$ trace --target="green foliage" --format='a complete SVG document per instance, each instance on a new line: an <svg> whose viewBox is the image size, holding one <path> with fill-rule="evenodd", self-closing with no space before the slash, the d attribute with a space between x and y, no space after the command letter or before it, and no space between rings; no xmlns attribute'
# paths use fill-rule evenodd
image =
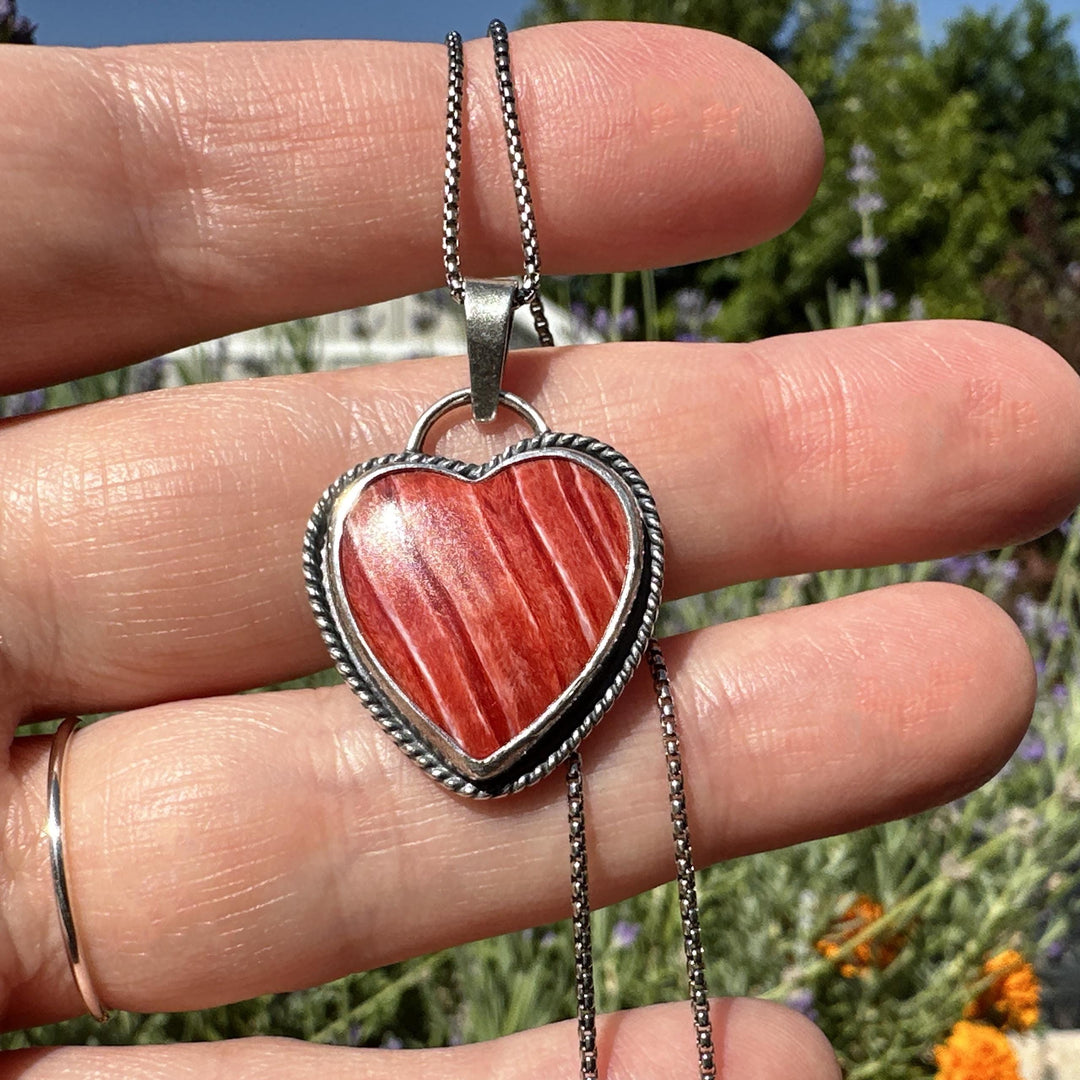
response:
<svg viewBox="0 0 1080 1080"><path fill-rule="evenodd" d="M1007 322L1041 339L1056 349L1076 367L1080 369L1080 214L1067 219L1065 200L1052 197L1045 192L1036 196L1020 220L1020 235L1012 241L999 264L983 283L984 292Z"/></svg>
<svg viewBox="0 0 1080 1080"><path fill-rule="evenodd" d="M970 16L950 32L940 49L927 49L920 40L914 6L882 0L874 20L854 33L828 87L815 101L826 137L827 163L818 196L808 214L789 233L738 258L702 267L699 278L706 287L724 294L725 308L719 332L731 340L802 328L801 312L825 290L827 281L850 281L856 270L848 250L859 223L849 204L853 187L846 174L850 147L867 143L876 154L886 206L880 224L890 243L881 260L882 273L903 302L918 294L931 317L994 317L1006 314L983 287L1019 235L1016 218L1046 187L1048 176L1080 180L1075 154L1060 137L1080 119L1077 61L1060 26L1044 33L1038 15L1042 0L1028 0L1026 25L1017 14L1006 20L1026 28L1026 33L988 34L973 41L973 25L996 28L999 15ZM1035 123L1023 109L1005 110L995 79L1006 66L1016 99L1037 98L1040 111L1056 107ZM1024 62L1048 35L1053 40L1040 64ZM953 57L959 50L970 59L970 69L959 73ZM1013 50L999 55L1003 37Z"/></svg>
<svg viewBox="0 0 1080 1080"><path fill-rule="evenodd" d="M0 44L34 44L37 27L25 16L18 13L16 0L0 0Z"/></svg>
<svg viewBox="0 0 1080 1080"><path fill-rule="evenodd" d="M523 18L524 25L552 22L576 21L585 19L639 21L673 24L714 30L739 39L765 52L772 52L785 26L796 7L794 0L764 0L751 4L736 4L726 0L540 0L528 9Z"/></svg>
<svg viewBox="0 0 1080 1080"><path fill-rule="evenodd" d="M948 27L940 44L927 46L920 33L916 5L902 0L877 0L870 15L858 17L844 0L766 6L770 18L750 28L739 23L755 5L688 0L674 8L654 0L538 0L530 18L627 18L673 21L734 34L778 60L811 98L824 130L827 159L821 186L812 208L792 230L752 251L657 275L661 327L674 325L673 302L679 290L697 286L724 305L709 333L727 340L745 340L808 328L808 314L830 286L844 291L862 269L848 246L859 234L860 220L849 204L855 190L847 175L851 147L865 143L876 155L885 204L878 223L890 244L880 258L880 272L896 296L901 314L915 296L928 316L1008 319L1045 336L1075 364L1080 364L1070 297L1080 297L1068 269L1080 261L1076 223L1080 207L1080 63L1068 37L1068 19L1052 17L1045 0L1024 0L1013 12L966 13ZM578 293L595 306L607 300L582 288ZM1038 288L1018 286L1034 273L1040 279ZM1054 229L1033 229L1033 215ZM1047 304L1063 309L1047 315Z"/></svg>
<svg viewBox="0 0 1080 1080"><path fill-rule="evenodd" d="M1076 185L1080 154L1080 74L1075 51L1068 39L1069 19L1053 17L1047 5L1039 0L1024 0L1009 14L980 14L967 10L951 23L945 40L931 52L935 70L949 94L973 91L978 95L978 108L971 120L976 131L987 139L1013 141L1017 161L1024 173L1041 181L1043 189L1058 192L1073 210L1080 204L1080 191Z"/></svg>

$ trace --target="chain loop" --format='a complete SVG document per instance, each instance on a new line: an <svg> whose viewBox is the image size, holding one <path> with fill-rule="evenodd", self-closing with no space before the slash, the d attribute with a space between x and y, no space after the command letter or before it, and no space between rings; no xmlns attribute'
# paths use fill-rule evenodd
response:
<svg viewBox="0 0 1080 1080"><path fill-rule="evenodd" d="M488 32L493 45L503 124L517 207L523 254L523 273L514 293L514 306L539 303L540 260L534 211L517 112L516 99L510 67L508 33L504 24L498 19L491 21ZM463 43L459 33L452 31L446 37L448 56L448 85L446 131L446 161L444 177L443 236L444 264L448 290L459 303L464 301L464 278L461 271L459 247L460 177L461 168L464 79ZM534 319L543 344L549 344L545 340L534 308ZM546 327L541 306L540 317Z"/></svg>

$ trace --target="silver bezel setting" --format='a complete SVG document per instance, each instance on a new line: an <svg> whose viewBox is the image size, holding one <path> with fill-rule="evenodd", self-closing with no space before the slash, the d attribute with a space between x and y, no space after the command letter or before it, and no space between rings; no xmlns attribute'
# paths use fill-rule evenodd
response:
<svg viewBox="0 0 1080 1080"><path fill-rule="evenodd" d="M645 482L629 462L609 445L580 435L546 432L512 446L486 463L476 464L410 451L375 458L355 466L330 485L314 509L305 534L303 560L306 585L315 618L331 656L342 677L400 748L434 779L459 794L480 799L511 794L543 778L571 753L617 698L645 653L659 608L663 571L663 537L655 505ZM628 570L614 616L592 657L574 682L531 726L488 758L480 760L469 757L408 699L380 664L353 618L341 583L337 552L344 518L368 483L390 472L414 467L445 473L477 482L514 461L543 456L567 457L593 470L617 495L626 513L631 538ZM565 731L567 714L573 714L581 698L595 697ZM557 741L536 759L536 750L554 737Z"/></svg>
<svg viewBox="0 0 1080 1080"><path fill-rule="evenodd" d="M366 672L407 724L466 779L479 782L490 780L532 749L608 658L624 632L640 585L643 563L643 530L641 518L629 489L621 483L613 483L611 472L590 456L569 448L526 451L491 466L478 478L462 478L471 484L489 478L505 467L532 459L561 458L571 460L595 473L618 497L627 524L629 543L623 582L613 615L590 660L568 687L524 730L485 759L475 759L463 751L444 731L420 710L388 673L357 623L346 597L338 558L344 525L352 509L367 487L385 475L402 470L400 465L372 468L343 487L330 510L323 567L324 587L340 635L358 669ZM445 473L446 469L417 462L405 468Z"/></svg>

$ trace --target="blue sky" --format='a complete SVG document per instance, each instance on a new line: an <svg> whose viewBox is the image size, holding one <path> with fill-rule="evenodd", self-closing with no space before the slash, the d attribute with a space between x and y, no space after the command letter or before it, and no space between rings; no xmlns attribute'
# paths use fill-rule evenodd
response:
<svg viewBox="0 0 1080 1080"><path fill-rule="evenodd" d="M103 0L91 4L83 0L19 0L19 10L39 24L38 41L42 44L94 45L165 41L326 38L364 38L441 41L449 29L458 29L466 38L483 36L491 17L498 16L512 27L526 7L527 0L298 0L184 0L181 4L164 0Z"/></svg>
<svg viewBox="0 0 1080 1080"><path fill-rule="evenodd" d="M184 0L181 4L164 0L97 0L20 0L19 10L39 24L39 41L43 44L92 45L163 41L298 38L375 38L441 41L447 29L456 28L467 37L480 37L494 14L513 26L526 6L526 0L298 0ZM964 0L921 0L920 7L927 34L935 37L945 20L965 6ZM1080 0L1050 0L1056 13L1074 15L1074 41L1080 42ZM970 0L970 6L984 11L994 6L993 0ZM997 5L1008 9L1011 3Z"/></svg>
<svg viewBox="0 0 1080 1080"><path fill-rule="evenodd" d="M924 28L930 37L936 37L947 20L953 17L965 7L970 7L980 11L989 11L996 8L1000 11L1012 10L1019 3L990 0L918 0L920 12ZM1080 47L1080 0L1050 0L1050 8L1059 16L1069 15L1072 19L1072 41Z"/></svg>

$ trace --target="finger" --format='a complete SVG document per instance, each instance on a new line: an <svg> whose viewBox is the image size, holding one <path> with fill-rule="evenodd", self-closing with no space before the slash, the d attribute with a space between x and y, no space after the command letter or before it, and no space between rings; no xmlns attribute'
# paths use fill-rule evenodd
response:
<svg viewBox="0 0 1080 1080"><path fill-rule="evenodd" d="M1057 355L1033 339L991 323L916 323L787 337L751 346L617 346L564 350L511 363L508 385L537 403L555 428L581 431L612 443L634 461L654 490L667 533L669 598L749 579L819 568L910 561L1005 544L1053 528L1080 499L1080 381ZM0 431L0 466L6 497L0 509L0 637L19 692L8 705L41 715L132 707L170 697L228 692L281 680L328 665L305 598L298 554L305 521L324 486L355 462L402 448L422 405L459 384L454 365L435 361L287 379L201 387L53 414ZM470 425L444 440L451 454L476 450Z"/></svg>
<svg viewBox="0 0 1080 1080"><path fill-rule="evenodd" d="M264 1038L201 1044L112 1048L61 1048L16 1052L6 1056L10 1073L0 1067L0 1076L32 1080L92 1080L122 1075L129 1080L231 1080L238 1075L269 1080L348 1080L455 1080L467 1077L497 1077L501 1080L541 1080L566 1074L577 1054L576 1024L565 1022L484 1043L439 1050L359 1050ZM712 1002L711 1010L719 1075L728 1080L837 1080L837 1061L821 1032L803 1017L784 1008L759 1001L725 1000ZM609 1080L678 1080L696 1073L696 1056L687 1008L679 1002L602 1016L598 1025L599 1072Z"/></svg>
<svg viewBox="0 0 1080 1080"><path fill-rule="evenodd" d="M8 214L0 227L0 280L7 312L0 390L48 384L236 330L432 288L440 283L446 82L445 49L375 41L143 46L117 50L7 50L3 57L4 87L11 108L48 134L28 140L23 129L0 132L0 160L6 162L5 191L11 205L33 205L34 214ZM556 274L684 263L748 246L783 230L801 215L817 186L822 160L820 135L811 108L790 78L755 50L715 34L670 26L604 22L540 27L512 35L513 61L545 268ZM489 43L467 46L466 159L462 179L462 253L467 273L485 275L518 273L522 257Z"/></svg>
<svg viewBox="0 0 1080 1080"><path fill-rule="evenodd" d="M83 949L105 1002L138 1011L183 1010L303 986L459 942L566 917L568 905L565 792L556 779L490 804L448 794L405 758L344 687L165 705L110 719L76 734L66 776L68 865ZM998 769L1021 737L1031 713L1035 682L1027 646L1005 613L979 593L936 582L890 588L709 629L671 643L668 657L681 723L695 847L702 864L909 814L973 788ZM650 686L639 677L584 748L590 836L590 879L594 902L600 907L671 877L673 865L662 748ZM24 965L4 973L10 1022L22 1026L79 1009L59 940L43 837L46 738L16 740L13 768L19 798L4 839L7 865L22 867L8 891L2 940L23 943Z"/></svg>

